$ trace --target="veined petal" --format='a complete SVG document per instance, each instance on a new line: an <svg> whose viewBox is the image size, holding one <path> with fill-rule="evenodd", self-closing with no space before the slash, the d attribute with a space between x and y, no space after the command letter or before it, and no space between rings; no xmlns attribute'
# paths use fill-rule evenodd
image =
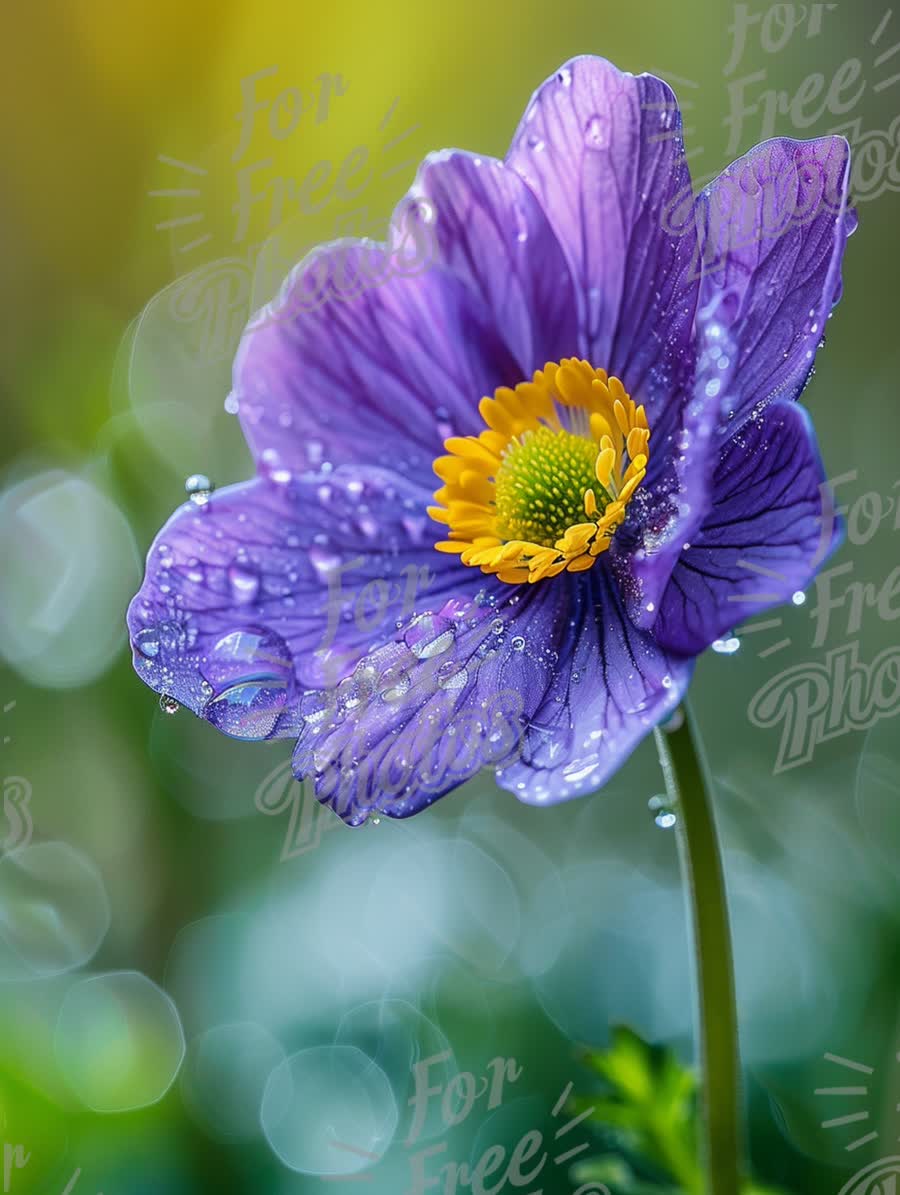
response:
<svg viewBox="0 0 900 1195"><path fill-rule="evenodd" d="M328 702L313 703L295 751L295 775L315 777L317 795L353 825L376 813L401 818L417 813L488 765L498 769L498 781L525 802L550 803L588 792L619 767L652 726L675 707L690 674L690 661L667 657L650 636L629 624L607 571L599 567L583 575L559 577L553 586L511 589L490 579L473 601L452 601L408 626L398 640L363 659L353 674L349 703L335 693Z"/></svg>
<svg viewBox="0 0 900 1195"><path fill-rule="evenodd" d="M394 637L397 621L424 604L465 587L469 572L431 547L436 526L424 514L426 497L393 475L365 470L337 470L326 479L281 485L261 479L217 492L202 509L186 502L162 530L149 554L145 579L127 614L136 670L148 686L170 696L237 738L269 738L295 734L299 725L297 707L304 689L336 685L371 646Z"/></svg>
<svg viewBox="0 0 900 1195"><path fill-rule="evenodd" d="M617 586L605 567L584 574L587 584L570 586L564 623L554 639L561 653L558 662L546 673L546 683L525 731L517 758L498 769L497 782L528 804L553 804L597 790L620 768L651 729L674 711L688 686L694 661L662 649L651 634L636 628L627 615Z"/></svg>
<svg viewBox="0 0 900 1195"><path fill-rule="evenodd" d="M657 455L663 470L652 478L613 547L613 562L628 597L630 614L641 626L652 626L658 617L663 595L685 542L696 544L698 532L713 499L712 480L724 442L740 430L751 413L780 398L795 400L809 377L830 311L840 292L840 265L846 241L855 226L855 215L847 209L848 145L840 136L804 142L781 139L762 144L734 164L699 195L693 209L699 233L693 273L702 275L695 335L696 372L691 401L683 407L682 424L668 452Z"/></svg>
<svg viewBox="0 0 900 1195"><path fill-rule="evenodd" d="M669 650L697 654L740 621L785 601L808 585L816 571L839 542L840 534L809 416L801 406L779 401L745 424L740 434L726 446L714 477L714 503L701 528L679 560L664 595L653 635Z"/></svg>
<svg viewBox="0 0 900 1195"><path fill-rule="evenodd" d="M679 197L690 192L690 176L684 155L680 115L674 94L664 82L650 75L635 76L621 72L604 59L586 56L572 59L537 90L514 137L507 161L535 191L569 260L578 295L583 355L619 377L637 402L645 403L654 435L662 440L677 428L680 405L685 399L693 365L690 341L699 278L695 269L696 237L692 218L673 225L672 213Z"/></svg>
<svg viewBox="0 0 900 1195"><path fill-rule="evenodd" d="M698 323L719 328L736 342L737 359L731 363L734 382L718 396L721 438L732 436L752 413L775 399L797 399L808 378L832 308L840 294L840 267L847 239L856 226L856 214L848 207L849 147L844 137L830 136L804 142L782 138L762 143L732 165L701 193L697 204L702 276Z"/></svg>
<svg viewBox="0 0 900 1195"><path fill-rule="evenodd" d="M439 261L468 284L490 312L496 326L527 379L548 361L557 361L574 353L578 343L578 325L575 292L567 261L549 221L533 193L518 174L499 161L456 150L430 155L421 167L410 195L427 199Z"/></svg>
<svg viewBox="0 0 900 1195"><path fill-rule="evenodd" d="M371 243L341 242L316 249L286 280L280 298L257 315L246 330L234 367L234 390L244 431L257 462L264 471L273 463L296 474L316 470L324 462L334 465L364 461L430 484L432 462L446 436L478 431L477 399L503 384L516 383L521 375L482 304L467 286L430 258L411 264L405 255Z"/></svg>

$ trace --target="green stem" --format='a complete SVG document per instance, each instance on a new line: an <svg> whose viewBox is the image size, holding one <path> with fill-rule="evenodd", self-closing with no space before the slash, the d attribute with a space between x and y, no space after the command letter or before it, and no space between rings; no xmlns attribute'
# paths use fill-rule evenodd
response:
<svg viewBox="0 0 900 1195"><path fill-rule="evenodd" d="M698 1036L702 1082L702 1151L709 1195L739 1195L741 1188L740 1074L732 947L721 857L709 795L686 707L684 723L671 733L656 729L655 736L667 791L677 818L676 827L692 922L698 1004Z"/></svg>

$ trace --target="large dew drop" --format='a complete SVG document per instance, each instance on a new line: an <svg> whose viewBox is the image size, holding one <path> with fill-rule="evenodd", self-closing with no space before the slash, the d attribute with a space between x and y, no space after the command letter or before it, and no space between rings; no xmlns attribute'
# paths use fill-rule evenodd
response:
<svg viewBox="0 0 900 1195"><path fill-rule="evenodd" d="M160 646L159 636L155 628L145 628L136 634L133 641L136 649L147 659L153 659L159 654Z"/></svg>
<svg viewBox="0 0 900 1195"><path fill-rule="evenodd" d="M221 731L231 737L247 740L266 739L274 731L280 715L287 705L293 683L292 659L286 643L272 631L250 628L232 632L218 641L201 667L205 679L212 686L213 696L204 710L204 716Z"/></svg>
<svg viewBox="0 0 900 1195"><path fill-rule="evenodd" d="M456 626L452 620L435 614L423 614L415 618L404 636L404 641L417 659L428 659L444 653L452 646L455 638Z"/></svg>

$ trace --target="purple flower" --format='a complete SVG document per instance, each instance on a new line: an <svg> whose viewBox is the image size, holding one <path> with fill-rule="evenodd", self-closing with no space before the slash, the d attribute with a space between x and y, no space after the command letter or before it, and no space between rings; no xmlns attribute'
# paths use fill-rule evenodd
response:
<svg viewBox="0 0 900 1195"><path fill-rule="evenodd" d="M838 539L810 420L798 404L840 287L840 257L856 222L846 203L849 149L844 139L774 140L754 149L693 198L674 93L658 78L621 73L603 59L582 56L565 65L535 93L503 162L450 150L428 157L394 220L390 245L345 241L319 249L292 272L278 300L250 323L234 366L234 399L258 468L256 479L182 506L159 535L128 617L136 668L147 684L238 738L296 737L293 770L354 825L375 812L407 817L490 764L500 783L528 803L551 803L599 788L655 724L672 712L688 685L694 657L742 619L784 601L807 584ZM409 237L432 248L426 269Z"/></svg>

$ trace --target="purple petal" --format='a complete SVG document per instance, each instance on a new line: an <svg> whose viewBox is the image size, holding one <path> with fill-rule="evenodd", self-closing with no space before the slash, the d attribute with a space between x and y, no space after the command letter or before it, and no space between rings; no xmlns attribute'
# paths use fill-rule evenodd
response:
<svg viewBox="0 0 900 1195"><path fill-rule="evenodd" d="M440 261L468 284L489 310L496 326L520 366L522 378L530 378L534 370L577 353L579 340L575 295L567 261L542 208L519 175L494 159L477 157L457 150L430 156L423 164L410 194L427 199Z"/></svg>
<svg viewBox="0 0 900 1195"><path fill-rule="evenodd" d="M335 684L363 654L396 635L396 623L426 601L439 601L478 579L454 557L442 556L432 546L437 529L423 512L428 496L393 475L370 469L341 470L325 478L281 485L262 479L216 492L202 509L187 502L168 522L150 551L144 584L129 608L128 619L136 670L148 686L169 695L237 738L271 738L297 733L297 704L305 688Z"/></svg>
<svg viewBox="0 0 900 1195"><path fill-rule="evenodd" d="M693 220L686 219L673 227L673 208L683 196L690 197L690 174L684 158L680 113L672 90L657 77L625 74L603 59L584 56L570 61L537 90L515 135L507 161L534 189L568 258L579 299L583 354L594 364L619 377L636 400L646 404L651 427L661 440L678 429L680 409L692 373L691 330L699 280L693 267L696 241Z"/></svg>
<svg viewBox="0 0 900 1195"><path fill-rule="evenodd" d="M732 363L734 382L720 394L722 434L731 436L751 414L775 399L797 399L808 378L832 308L839 296L841 262L847 238L856 226L856 214L848 210L849 146L842 137L831 136L805 142L780 138L761 144L730 167L699 196L697 212L703 249L702 278L698 322L721 330L736 341L738 359Z"/></svg>
<svg viewBox="0 0 900 1195"><path fill-rule="evenodd" d="M760 410L774 398L796 399L810 373L829 312L839 293L841 259L846 239L855 226L855 216L845 210L849 150L843 138L829 137L809 142L778 140L762 144L728 170L699 195L694 211L701 249L694 271L703 271L696 329L696 375L692 399L683 412L681 429L666 443L651 439L651 462L660 455L665 461L664 472L649 476L628 523L617 536L612 560L628 599L630 616L641 626L652 626L684 542L694 542L709 505L711 477L724 439L733 435L753 409Z"/></svg>
<svg viewBox="0 0 900 1195"><path fill-rule="evenodd" d="M493 328L489 316L466 285L435 263L410 261L405 253L349 241L323 247L309 256L287 279L281 297L255 317L245 334L235 363L234 384L242 425L255 458L264 471L306 472L325 463L336 465L360 461L395 470L431 486L431 464L448 435L477 433L481 427L476 404L500 385L517 384L521 373Z"/></svg>
<svg viewBox="0 0 900 1195"><path fill-rule="evenodd" d="M491 580L471 601L452 601L410 624L402 637L361 661L352 677L331 694L312 694L301 709L306 723L293 758L296 776L315 776L317 796L353 825L375 813L404 818L421 810L487 766L498 768L498 781L526 802L551 803L593 790L623 763L639 740L676 705L690 675L691 661L668 659L648 634L636 630L625 617L612 580L601 566L586 576L556 579L548 586L510 587Z"/></svg>
<svg viewBox="0 0 900 1195"><path fill-rule="evenodd" d="M518 757L498 771L498 783L529 804L547 804L580 796L598 789L619 769L647 734L674 711L689 684L694 662L665 652L650 634L635 627L626 614L618 589L606 569L595 567L583 576L586 583L570 590L570 606L556 626L561 660L547 671L546 685L530 717Z"/></svg>
<svg viewBox="0 0 900 1195"><path fill-rule="evenodd" d="M630 503L627 521L617 532L610 550L610 563L618 579L631 620L639 627L650 628L655 623L664 593L684 545L693 538L710 507L712 480L720 449L715 433L719 414L719 391L730 383L737 352L728 332L709 322L697 327L696 372L692 398L682 411L680 428L664 440L651 433L650 449L651 463L657 465ZM723 374L720 365L732 361L732 370Z"/></svg>
<svg viewBox="0 0 900 1195"><path fill-rule="evenodd" d="M677 652L698 653L745 618L782 603L807 586L817 570L839 541L839 531L808 413L800 406L778 401L748 423L725 448L714 477L714 505L672 574L653 633L664 647Z"/></svg>

